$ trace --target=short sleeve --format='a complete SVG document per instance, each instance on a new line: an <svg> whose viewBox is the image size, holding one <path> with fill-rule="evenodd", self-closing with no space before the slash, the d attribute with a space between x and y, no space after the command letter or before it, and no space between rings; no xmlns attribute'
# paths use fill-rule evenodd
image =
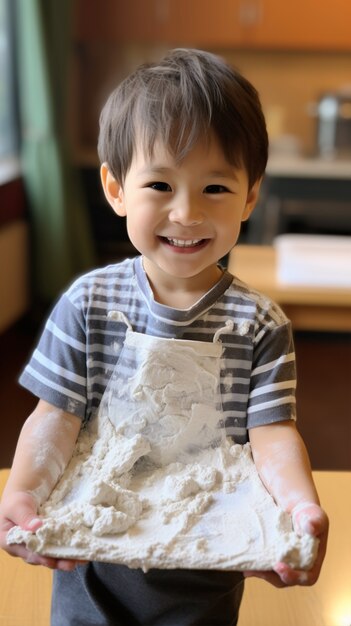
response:
<svg viewBox="0 0 351 626"><path fill-rule="evenodd" d="M296 387L296 370L295 355L291 325L289 320L279 326L268 326L260 333L255 342L247 414L247 425L248 429L253 427L296 418L296 401L295 397Z"/></svg>
<svg viewBox="0 0 351 626"><path fill-rule="evenodd" d="M85 417L87 398L86 348L85 316L83 311L72 303L67 295L63 295L56 305L47 321L37 347L19 379L20 384L26 388L39 398L52 404L81 418Z"/></svg>

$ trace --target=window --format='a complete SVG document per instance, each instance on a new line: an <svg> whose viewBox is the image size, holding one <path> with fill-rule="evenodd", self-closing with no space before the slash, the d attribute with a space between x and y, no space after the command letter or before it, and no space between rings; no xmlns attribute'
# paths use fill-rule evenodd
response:
<svg viewBox="0 0 351 626"><path fill-rule="evenodd" d="M17 113L15 93L15 71L13 37L13 2L10 0L0 0L0 182L4 182L13 177L14 173L18 174L19 167L17 158L18 138Z"/></svg>

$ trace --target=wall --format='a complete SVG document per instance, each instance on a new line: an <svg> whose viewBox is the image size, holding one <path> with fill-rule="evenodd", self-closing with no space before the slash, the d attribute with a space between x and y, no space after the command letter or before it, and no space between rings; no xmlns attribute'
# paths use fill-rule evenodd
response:
<svg viewBox="0 0 351 626"><path fill-rule="evenodd" d="M303 152L311 153L314 147L314 141L315 121L308 112L308 104L316 101L324 91L337 90L346 85L351 86L351 54L326 53L252 52L227 52L226 57L240 69L253 83L260 93L265 112L270 133L271 140L275 139L277 135L282 133L296 135L300 141Z"/></svg>
<svg viewBox="0 0 351 626"><path fill-rule="evenodd" d="M309 154L313 151L314 143L315 122L308 111L309 103L315 102L322 93L328 90L336 90L347 84L351 86L351 53L301 52L272 52L262 51L220 50L213 50L225 57L251 80L260 93L272 142L282 135L293 135L297 137L302 153ZM73 57L74 67L72 86L72 103L71 130L76 152L82 153L87 150L95 150L98 128L98 120L99 112L106 96L112 88L140 63L160 58L167 48L158 46L144 45L129 45L119 46L111 42L91 42L76 46Z"/></svg>
<svg viewBox="0 0 351 626"><path fill-rule="evenodd" d="M0 300L1 304L0 311L0 334L4 331L27 311L29 306L29 287L28 264L29 245L28 226L24 219L11 222L0 228Z"/></svg>
<svg viewBox="0 0 351 626"><path fill-rule="evenodd" d="M8 178L7 182L1 181L0 188L0 204L1 208L0 217L0 334L15 322L28 310L30 302L29 267L29 228L27 217L25 194L23 182L18 176L19 170L19 163L8 161Z"/></svg>

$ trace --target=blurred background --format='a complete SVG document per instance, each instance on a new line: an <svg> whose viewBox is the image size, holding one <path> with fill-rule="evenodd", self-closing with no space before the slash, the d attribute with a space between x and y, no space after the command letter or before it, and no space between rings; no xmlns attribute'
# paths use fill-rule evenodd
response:
<svg viewBox="0 0 351 626"><path fill-rule="evenodd" d="M0 398L2 410L0 467L9 467L21 425L37 401L17 385L17 377L36 341L44 320L55 300L76 275L91 268L135 254L127 236L123 220L116 217L102 196L96 147L100 109L111 89L141 62L157 60L171 47L198 47L218 53L238 68L258 89L266 117L270 140L270 157L259 205L241 233L240 244L252 246L259 262L260 250L272 248L278 235L334 236L347 243L351 234L351 5L350 0L296 0L292 3L272 0L73 0L0 0ZM309 322L294 325L298 371L298 425L306 441L314 469L351 470L351 294L347 281L337 293L330 284L309 312ZM344 317L340 324L332 314L322 326L316 319L330 304L331 293L336 295Z"/></svg>

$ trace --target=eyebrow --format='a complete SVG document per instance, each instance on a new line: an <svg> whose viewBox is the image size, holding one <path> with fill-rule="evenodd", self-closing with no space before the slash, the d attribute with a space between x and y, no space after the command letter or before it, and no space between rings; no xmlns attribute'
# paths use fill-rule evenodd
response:
<svg viewBox="0 0 351 626"><path fill-rule="evenodd" d="M234 168L232 169L231 169L227 168L229 169L221 170L215 170L209 171L207 175L211 177L218 178L229 178L237 180L237 176Z"/></svg>
<svg viewBox="0 0 351 626"><path fill-rule="evenodd" d="M138 175L151 174L155 173L164 174L171 172L171 168L156 165L154 166L147 166L138 171Z"/></svg>
<svg viewBox="0 0 351 626"><path fill-rule="evenodd" d="M205 173L206 176L215 178L228 179L228 178L237 180L236 173L234 167L233 169L227 168L229 169L217 170L211 170ZM163 174L168 175L173 169L160 165L156 165L154 166L147 166L139 171L138 174L140 176L147 174L149 175L154 174Z"/></svg>

